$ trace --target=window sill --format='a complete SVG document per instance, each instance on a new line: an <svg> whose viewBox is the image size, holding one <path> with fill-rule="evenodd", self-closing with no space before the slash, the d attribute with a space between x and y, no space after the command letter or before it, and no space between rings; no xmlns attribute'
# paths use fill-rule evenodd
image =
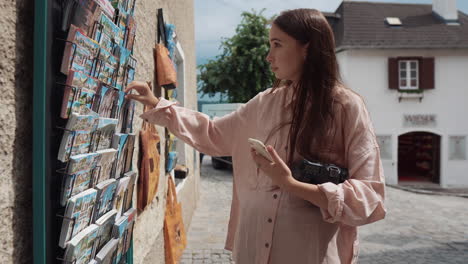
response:
<svg viewBox="0 0 468 264"><path fill-rule="evenodd" d="M400 93L409 94L422 94L424 90L420 89L398 89L399 94Z"/></svg>
<svg viewBox="0 0 468 264"><path fill-rule="evenodd" d="M398 93L398 101L401 102L401 100L406 99L419 99L419 102L421 102L424 96L423 90L399 90Z"/></svg>

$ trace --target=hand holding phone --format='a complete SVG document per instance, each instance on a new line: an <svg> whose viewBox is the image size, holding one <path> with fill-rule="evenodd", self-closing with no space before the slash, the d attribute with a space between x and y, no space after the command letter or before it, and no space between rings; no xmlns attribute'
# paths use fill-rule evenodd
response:
<svg viewBox="0 0 468 264"><path fill-rule="evenodd" d="M257 154L258 153L267 159L271 162L273 162L273 160L271 156L266 148L266 146L259 140L251 138L249 138L248 141L251 147L256 150Z"/></svg>

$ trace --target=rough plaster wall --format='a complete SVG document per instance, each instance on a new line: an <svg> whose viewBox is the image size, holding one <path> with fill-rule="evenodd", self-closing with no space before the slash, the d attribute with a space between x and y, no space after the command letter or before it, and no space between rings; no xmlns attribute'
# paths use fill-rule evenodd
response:
<svg viewBox="0 0 468 264"><path fill-rule="evenodd" d="M0 201L0 234L0 263L32 263L32 257L32 154L32 79L33 69L32 65L33 49L33 18L34 2L30 0L19 0L15 1L0 1L0 28L2 32L2 45L0 45ZM138 61L137 80L152 80L154 67L152 49L156 39L156 10L160 7L164 8L166 22L176 24L176 31L185 53L187 92L188 98L185 106L196 110L196 85L193 0L166 1L138 0L136 10L138 25L135 55ZM157 197L144 213L139 215L134 237L134 263L164 263L164 250L162 229L165 205L166 177L162 171ZM199 169L193 170L193 157L188 157L188 165L193 173L191 178L186 182L179 198L184 208L184 222L188 224L195 208L198 192ZM135 118L136 133L141 126L141 119ZM138 106L136 116L142 112L142 107ZM163 128L158 127L161 136L164 132ZM161 168L164 168L164 159L161 159ZM134 169L138 165L134 159ZM165 144L163 135L161 145Z"/></svg>
<svg viewBox="0 0 468 264"><path fill-rule="evenodd" d="M180 43L184 52L186 69L186 85L185 90L186 98L185 107L193 110L197 110L196 68L196 62L194 12L194 7L193 0L180 0L178 1L171 1L168 12L170 16L168 22L176 25L176 32ZM199 195L199 178L200 173L199 168L199 155L188 154L186 157L186 164L193 173L187 178L183 188L178 193L178 200L182 203L183 219L185 226L188 231L193 213L196 208ZM192 153L193 148L187 145L190 153Z"/></svg>
<svg viewBox="0 0 468 264"><path fill-rule="evenodd" d="M188 98L185 106L195 110L197 104L196 87L195 49L194 30L194 19L193 0L137 0L135 13L138 24L134 53L138 62L136 80L147 81L153 80L154 72L153 49L156 38L156 14L158 8L163 8L165 21L176 25L176 32L185 54L186 78L186 91ZM137 223L134 232L134 263L149 263L153 264L164 263L163 225L165 205L166 201L165 196L167 189L166 183L167 177L164 173L165 158L161 158L160 166L161 170L157 194L155 198L145 211L138 215ZM184 222L188 224L195 208L198 192L199 169L195 170L193 166L193 156L187 158L187 164L193 173L191 178L187 180L178 200L183 204L183 212ZM163 127L157 127L161 138L161 146L165 144ZM135 118L135 128L139 129L141 125L141 119ZM136 117L142 113L143 107L139 105L136 111ZM162 147L161 157L165 157L164 147ZM135 157L134 162L135 169L137 164Z"/></svg>
<svg viewBox="0 0 468 264"><path fill-rule="evenodd" d="M33 13L34 2L30 0L0 1L0 24L2 45L0 45L0 189L0 250L0 263L32 263L32 188L31 183L32 149L32 83Z"/></svg>
<svg viewBox="0 0 468 264"><path fill-rule="evenodd" d="M194 2L193 0L180 0L172 2L170 8L171 13L170 22L176 25L176 31L185 55L186 73L186 85L185 90L186 98L185 107L189 108L193 110L197 110L196 67L195 33ZM194 210L195 210L199 195L199 155L189 154L191 155L186 155L186 164L193 173L191 177L187 178L183 188L178 194L179 201L181 201L183 209L183 217L186 229L188 230ZM193 149L188 145L189 152L192 153Z"/></svg>

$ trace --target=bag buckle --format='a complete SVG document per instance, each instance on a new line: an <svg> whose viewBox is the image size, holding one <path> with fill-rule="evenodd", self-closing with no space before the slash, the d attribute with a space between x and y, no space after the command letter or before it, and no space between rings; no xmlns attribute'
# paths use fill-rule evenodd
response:
<svg viewBox="0 0 468 264"><path fill-rule="evenodd" d="M340 168L334 165L329 165L327 168L327 169L330 173L330 177L335 178L339 178L339 176L341 172Z"/></svg>

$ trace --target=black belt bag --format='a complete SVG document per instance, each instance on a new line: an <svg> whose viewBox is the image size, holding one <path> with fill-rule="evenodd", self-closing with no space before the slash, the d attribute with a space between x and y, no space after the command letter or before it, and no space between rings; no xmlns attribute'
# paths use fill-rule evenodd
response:
<svg viewBox="0 0 468 264"><path fill-rule="evenodd" d="M328 182L336 184L342 183L349 178L348 170L345 168L341 168L333 164L324 164L316 162L312 162L305 159L303 159L300 163L295 166L292 171L293 177L299 181L306 183L315 184L322 184Z"/></svg>

